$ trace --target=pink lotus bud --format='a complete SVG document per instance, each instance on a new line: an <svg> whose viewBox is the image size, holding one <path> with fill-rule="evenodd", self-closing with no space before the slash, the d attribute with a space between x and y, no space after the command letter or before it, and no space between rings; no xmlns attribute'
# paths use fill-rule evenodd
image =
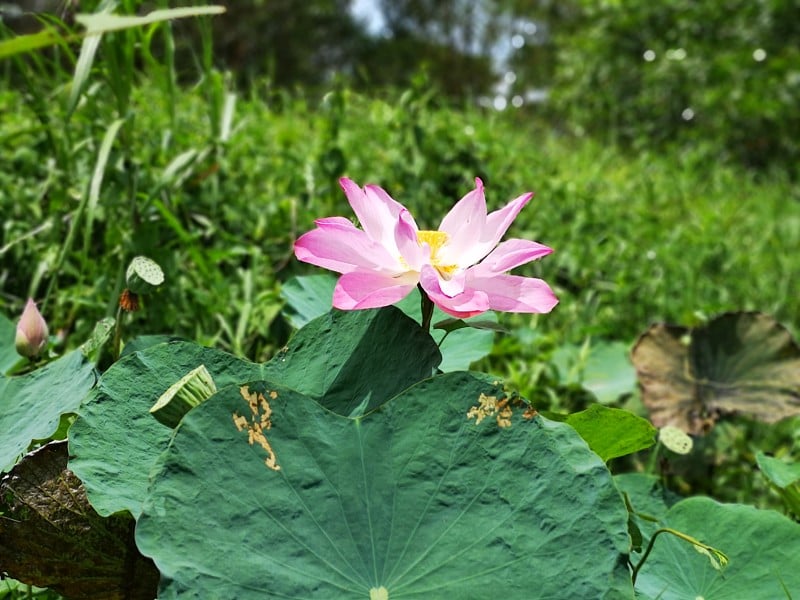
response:
<svg viewBox="0 0 800 600"><path fill-rule="evenodd" d="M38 310L33 300L29 298L26 305L17 327L15 342L17 352L21 355L30 358L34 358L38 356L46 346L49 334L48 327L46 322Z"/></svg>

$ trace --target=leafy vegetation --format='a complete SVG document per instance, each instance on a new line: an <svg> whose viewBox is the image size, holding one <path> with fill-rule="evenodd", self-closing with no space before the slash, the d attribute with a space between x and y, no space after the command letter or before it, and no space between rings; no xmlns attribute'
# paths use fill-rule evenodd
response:
<svg viewBox="0 0 800 600"><path fill-rule="evenodd" d="M472 526L489 528L518 514L491 512L493 506L527 506L539 519L514 520L517 536L480 539L479 552L504 564L519 539L547 548L554 524L578 521L583 525L564 534L596 569L571 579L575 597L601 589L652 597L692 565L681 592L716 597L696 582L779 594L758 579L785 568L778 555L763 554L752 573L736 569L753 551L727 530L744 522L754 536L767 527L776 546L796 547L798 525L774 510L797 514L798 419L739 410L756 396L740 365L759 371L759 394L768 394L774 360L795 360L800 300L793 287L800 228L797 187L790 174L775 167L762 173L708 160L709 145L662 151L642 146L635 152L584 137L568 137L532 115L445 104L423 76L403 90L365 95L337 83L321 99L256 80L246 90L216 68L208 21L199 22L196 76L188 85L176 69L169 23L103 33L98 45L58 43L48 51L16 53L2 63L6 85L0 89L0 214L0 424L0 468L32 468L18 456L51 439L70 438L70 466L86 499L80 510L90 522L118 512L142 519L136 542L170 578L163 597L218 584L204 553L188 568L173 561L182 545L195 545L197 515L222 536L206 538L212 549L223 543L268 562L274 555L243 543L241 498L252 493L261 508L247 513L245 530L283 519L300 523L274 539L291 555L325 555L320 544L342 509L328 500L349 492L344 506L387 510L384 489L408 489L400 531L426 530L428 488L421 462L381 471L387 438L399 452L424 446L452 503L471 523L452 526L461 536L396 540L381 529L368 538L386 559L369 558L355 540L333 563L308 563L314 574L299 578L288 568L277 590L302 594L317 583L372 593L379 568L414 574L407 591L464 589L418 565L444 565ZM551 282L561 302L549 316L492 314L475 329L448 322L430 338L416 327L418 297L399 310L328 314L330 280L293 259L292 243L320 217L351 214L337 181L344 174L383 186L431 229L479 175L493 209L528 188L537 192L507 236L534 239L556 249L546 261L519 270ZM682 386L701 382L715 393L677 391L690 406L725 413L684 457L655 442L646 385L641 399L627 352L652 323L680 349L659 359L669 365L690 354L695 366ZM220 391L183 418L175 433L148 413L160 394L203 363ZM49 354L36 364L13 353L14 323L30 296L36 299L52 333ZM165 282L139 299L143 310L128 312L117 307L132 259L144 255L162 268ZM267 395L282 423L240 461L238 452L267 428L260 399L242 427L230 416L248 406L241 389L246 382ZM0 549L25 500L5 478L0 486ZM196 506L174 500L190 493L212 456L211 487ZM2 581L0 597L55 597L49 592ZM718 563L699 559L691 544L719 562L718 548L731 556L731 578L716 580ZM752 336L724 320L765 319L769 332ZM697 498L653 503L670 491L760 507L735 507ZM780 376L782 404L796 405L796 380ZM606 466L614 473L645 471L651 479L615 485ZM364 464L363 488L347 488L356 475L333 466ZM638 554L666 528L687 534ZM255 584L241 568L223 594ZM369 528L368 512L346 513L350 527ZM476 456L510 461L506 470L485 469ZM318 457L306 434L324 440L331 453ZM446 428L445 407L457 407L459 427ZM275 484L275 465L286 469L275 494L258 495ZM723 383L747 396L737 404L726 397ZM733 311L762 311L767 317L715 315ZM291 455L268 451L267 437L276 447L295 447ZM226 512L218 510L217 489L226 489ZM618 498L617 488L630 492L628 512ZM314 461L324 475L325 483L310 479ZM469 363L487 375L455 373ZM525 563L561 573L563 564ZM585 547L577 543L586 527L594 532ZM316 517L321 536L304 537ZM582 496L603 498L601 513ZM773 331L780 332L781 348L769 346ZM650 511L661 529L642 524ZM469 495L475 481L485 482L481 494ZM531 443L518 457L502 453ZM441 424L441 436L419 425ZM508 570L510 587L524 583ZM504 421L514 408L511 432ZM796 585L787 573L783 590Z"/></svg>

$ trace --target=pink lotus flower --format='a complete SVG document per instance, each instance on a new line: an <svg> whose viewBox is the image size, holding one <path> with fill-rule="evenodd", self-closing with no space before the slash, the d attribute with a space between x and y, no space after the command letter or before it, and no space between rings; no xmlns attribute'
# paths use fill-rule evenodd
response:
<svg viewBox="0 0 800 600"><path fill-rule="evenodd" d="M511 201L503 208L488 214L481 179L476 179L476 189L464 196L445 216L437 231L420 230L408 210L379 187L367 184L363 189L349 179L341 178L340 183L363 229L359 229L343 216L316 220L317 228L301 236L295 243L295 255L300 260L341 273L333 294L333 306L343 310L374 308L390 305L402 299L418 285L430 299L445 312L457 318L470 317L491 309L512 312L547 313L559 302L550 287L543 280L506 274L509 270L551 253L552 249L536 242L519 239L500 240L514 219L533 194L527 193Z"/></svg>
<svg viewBox="0 0 800 600"><path fill-rule="evenodd" d="M49 333L46 322L38 310L33 300L29 298L17 327L15 341L15 346L18 353L23 356L29 358L34 358L38 356L46 346Z"/></svg>

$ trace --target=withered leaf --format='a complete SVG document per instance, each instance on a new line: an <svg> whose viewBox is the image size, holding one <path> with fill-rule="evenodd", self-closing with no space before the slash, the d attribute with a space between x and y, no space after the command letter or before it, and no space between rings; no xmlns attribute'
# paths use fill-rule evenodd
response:
<svg viewBox="0 0 800 600"><path fill-rule="evenodd" d="M636 369L644 404L649 409L652 422L658 427L672 425L692 434L705 434L723 414L740 414L769 423L800 413L800 348L789 332L770 316L755 312L733 312L724 314L695 329L656 323L639 338L632 352L632 360Z"/></svg>
<svg viewBox="0 0 800 600"><path fill-rule="evenodd" d="M22 582L49 588L71 599L152 600L157 594L159 574L153 562L139 553L134 541L134 519L126 513L105 518L98 515L89 504L82 483L67 467L67 441L57 441L43 446L25 456L0 482L0 571Z"/></svg>

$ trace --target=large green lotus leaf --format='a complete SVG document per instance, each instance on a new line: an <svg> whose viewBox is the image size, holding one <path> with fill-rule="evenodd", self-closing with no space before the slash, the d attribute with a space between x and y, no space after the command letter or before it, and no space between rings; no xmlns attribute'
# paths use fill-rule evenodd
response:
<svg viewBox="0 0 800 600"><path fill-rule="evenodd" d="M678 600L702 598L706 600L774 600L792 597L800 588L800 525L773 511L761 510L745 505L721 504L705 497L694 497L680 501L669 509L664 518L667 525L725 553L731 562L724 569L718 570L713 567L708 557L696 551L694 546L669 534L662 534L657 539L652 552L639 573L636 583L637 596L645 599Z"/></svg>
<svg viewBox="0 0 800 600"><path fill-rule="evenodd" d="M331 412L304 395L264 382L226 388L186 415L154 472L152 486L137 526L137 544L144 554L153 557L163 576L158 598L307 598L633 598L630 576L621 555L627 551L626 510L604 464L570 427L537 417L519 401L503 402L502 389L485 377L454 372L423 381L366 415L351 419Z"/></svg>
<svg viewBox="0 0 800 600"><path fill-rule="evenodd" d="M313 398L339 414L347 415L363 405L362 410L370 410L415 383L430 376L441 360L436 344L417 324L395 307L386 307L378 310L346 311L333 310L311 321L293 337L287 347L266 364L263 377L280 383Z"/></svg>
<svg viewBox="0 0 800 600"><path fill-rule="evenodd" d="M98 513L105 516L125 510L138 517L146 491L149 472L157 456L167 445L173 431L159 422L148 412L161 394L187 373L201 364L205 365L218 387L238 383L263 376L261 366L220 351L184 341L153 346L120 359L105 372L96 387L80 408L79 417L69 431L70 468L84 483L89 500Z"/></svg>
<svg viewBox="0 0 800 600"><path fill-rule="evenodd" d="M199 365L204 364L219 388L266 377L322 401L328 409L345 415L381 403L431 374L439 360L438 350L430 338L396 308L390 307L378 310L345 312L334 311L316 319L297 333L284 350L266 364L255 364L223 352L187 342L176 342L148 347L121 359L104 374L97 388L80 409L80 417L70 430L70 468L84 481L90 501L100 514L107 515L125 509L138 516L146 491L150 470L156 457L168 444L172 431L149 414L149 409L170 386Z"/></svg>
<svg viewBox="0 0 800 600"><path fill-rule="evenodd" d="M656 324L640 337L631 354L642 390L642 401L649 408L651 419L656 426L673 425L693 434L704 434L722 414L740 413L770 423L800 413L800 348L787 330L766 314L749 312L724 314L693 330L665 324Z"/></svg>
<svg viewBox="0 0 800 600"><path fill-rule="evenodd" d="M20 361L21 357L16 351L15 344L16 328L15 324L2 314L0 314L0 375L7 373Z"/></svg>
<svg viewBox="0 0 800 600"><path fill-rule="evenodd" d="M293 277L282 286L281 294L287 303L283 311L293 327L303 327L312 320L328 312L330 309L336 277L326 274ZM438 367L442 372L449 372L468 369L472 363L488 355L493 346L494 336L493 331L468 328L463 328L448 334L441 330L433 329L430 333L440 348L442 359ZM397 303L397 307L418 323L421 321L420 293L415 290L404 299ZM497 322L497 315L490 311L472 319L464 319L468 323L473 320ZM435 323L450 317L436 307L431 321Z"/></svg>
<svg viewBox="0 0 800 600"><path fill-rule="evenodd" d="M96 382L94 368L79 351L74 351L28 374L14 377L0 377L0 469L10 468L34 440L48 439L57 429L62 415L76 412L82 400Z"/></svg>
<svg viewBox="0 0 800 600"><path fill-rule="evenodd" d="M626 410L607 407L600 404L594 404L585 410L570 414L565 418L565 422L575 428L591 449L605 461L637 452L650 447L655 444L655 438L657 431L648 421Z"/></svg>

